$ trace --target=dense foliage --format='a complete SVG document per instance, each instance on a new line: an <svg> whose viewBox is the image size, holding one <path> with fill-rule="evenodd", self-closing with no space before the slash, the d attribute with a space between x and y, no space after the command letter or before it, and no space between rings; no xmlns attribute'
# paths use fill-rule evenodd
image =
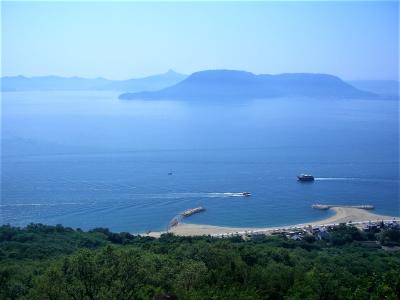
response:
<svg viewBox="0 0 400 300"><path fill-rule="evenodd" d="M327 241L317 241L312 238L306 238L301 241L293 241L284 237L265 237L243 242L241 238L224 239L205 237L178 237L167 234L158 239L134 236L128 233L115 234L105 229L97 229L87 232L64 227L33 224L23 229L4 225L0 229L0 299L152 299L157 295L172 293L180 299L400 299L400 252L384 251L374 240L378 240L388 245L396 245L399 240L398 231L390 230L377 233L366 234L353 227L342 226L334 230Z"/></svg>

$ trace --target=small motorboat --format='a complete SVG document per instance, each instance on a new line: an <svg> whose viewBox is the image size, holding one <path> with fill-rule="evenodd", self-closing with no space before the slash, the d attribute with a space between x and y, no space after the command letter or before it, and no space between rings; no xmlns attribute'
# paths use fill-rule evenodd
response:
<svg viewBox="0 0 400 300"><path fill-rule="evenodd" d="M308 182L313 181L315 180L314 176L307 174L302 174L298 176L297 175L298 181L306 181Z"/></svg>
<svg viewBox="0 0 400 300"><path fill-rule="evenodd" d="M247 196L251 196L251 193L249 192L242 192L241 194L244 196L249 197Z"/></svg>

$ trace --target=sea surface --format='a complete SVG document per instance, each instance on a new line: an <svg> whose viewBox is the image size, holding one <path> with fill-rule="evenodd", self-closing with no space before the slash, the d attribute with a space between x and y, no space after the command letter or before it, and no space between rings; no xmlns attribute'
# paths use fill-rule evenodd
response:
<svg viewBox="0 0 400 300"><path fill-rule="evenodd" d="M2 94L2 158L0 222L21 226L33 222L57 224L85 229L103 226L115 231L143 232L149 230L165 230L171 219L185 209L203 205L207 211L185 219L191 223L233 226L274 226L300 223L326 218L331 212L311 209L313 203L338 204L372 204L377 213L399 215L398 100L386 100L279 99L231 101L121 101L114 92L11 92ZM295 177L301 173L311 173L318 179L312 183L298 183ZM245 191L252 192L251 198L239 194Z"/></svg>

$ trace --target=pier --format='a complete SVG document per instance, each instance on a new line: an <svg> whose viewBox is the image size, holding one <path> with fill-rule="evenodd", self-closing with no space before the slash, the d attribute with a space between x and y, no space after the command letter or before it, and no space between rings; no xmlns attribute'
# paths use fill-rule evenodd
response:
<svg viewBox="0 0 400 300"><path fill-rule="evenodd" d="M183 218L188 217L194 214L202 212L206 210L204 207L198 207L194 208L188 209L180 213L172 219L169 223L167 229L167 233L172 228L176 226L181 222Z"/></svg>
<svg viewBox="0 0 400 300"><path fill-rule="evenodd" d="M190 209L183 211L185 212L183 212L179 214L183 217L188 217L194 214L205 211L205 208L203 207L198 207Z"/></svg>
<svg viewBox="0 0 400 300"><path fill-rule="evenodd" d="M369 210L375 209L373 205L337 205L319 204L314 204L313 203L312 208L323 210L326 210L335 207L340 207L351 208L355 208Z"/></svg>

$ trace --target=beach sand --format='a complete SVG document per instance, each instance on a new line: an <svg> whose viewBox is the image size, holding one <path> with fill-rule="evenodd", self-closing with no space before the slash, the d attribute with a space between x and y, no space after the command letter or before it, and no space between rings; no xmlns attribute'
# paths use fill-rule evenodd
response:
<svg viewBox="0 0 400 300"><path fill-rule="evenodd" d="M337 206L329 208L334 211L335 215L323 220L308 223L274 227L247 228L245 227L229 227L195 224L181 223L171 229L169 232L182 236L193 236L210 235L232 233L242 233L248 231L261 231L267 233L279 229L287 229L295 227L318 226L328 225L353 222L353 223L373 221L392 220L400 221L400 217L380 215L364 209ZM157 237L166 232L152 232L148 234L151 236Z"/></svg>

